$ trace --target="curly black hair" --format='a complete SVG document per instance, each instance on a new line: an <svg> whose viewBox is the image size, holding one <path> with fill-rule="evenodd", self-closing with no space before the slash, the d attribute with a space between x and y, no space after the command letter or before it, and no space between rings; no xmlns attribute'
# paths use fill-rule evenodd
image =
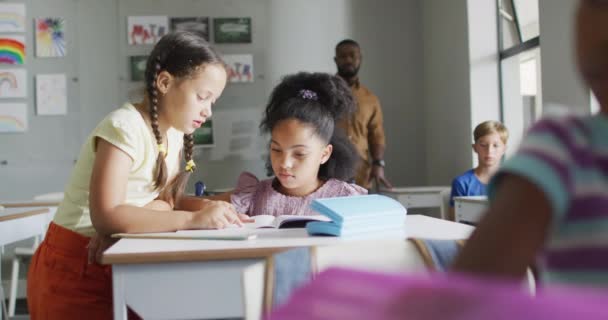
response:
<svg viewBox="0 0 608 320"><path fill-rule="evenodd" d="M352 181L359 158L354 146L348 139L341 128L336 125L339 121L351 116L356 108L356 103L351 90L343 79L326 73L315 73L301 72L296 74L285 76L279 85L275 87L271 94L259 128L265 133L271 133L274 127L283 120L294 119L311 126L315 129L315 133L325 142L333 145L333 151L327 162L321 165L318 176L323 180L333 178L344 181ZM267 171L269 176L274 175L269 158L266 164Z"/></svg>

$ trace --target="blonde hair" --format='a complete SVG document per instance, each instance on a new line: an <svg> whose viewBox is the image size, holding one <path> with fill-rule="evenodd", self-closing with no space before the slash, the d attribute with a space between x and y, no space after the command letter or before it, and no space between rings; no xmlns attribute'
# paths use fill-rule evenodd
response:
<svg viewBox="0 0 608 320"><path fill-rule="evenodd" d="M475 143L482 137L494 133L498 133L503 143L506 144L509 136L508 130L501 122L497 121L489 120L491 121L486 121L481 123L476 126L473 133L474 141Z"/></svg>

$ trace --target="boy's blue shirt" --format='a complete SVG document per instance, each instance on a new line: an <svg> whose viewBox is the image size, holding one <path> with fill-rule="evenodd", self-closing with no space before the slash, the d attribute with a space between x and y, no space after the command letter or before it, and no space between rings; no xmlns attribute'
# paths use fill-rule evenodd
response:
<svg viewBox="0 0 608 320"><path fill-rule="evenodd" d="M450 201L450 206L453 207L454 206L454 202L453 198L460 196L478 196L487 195L487 185L482 183L474 174L474 169L472 169L467 171L463 174L455 178L452 183Z"/></svg>

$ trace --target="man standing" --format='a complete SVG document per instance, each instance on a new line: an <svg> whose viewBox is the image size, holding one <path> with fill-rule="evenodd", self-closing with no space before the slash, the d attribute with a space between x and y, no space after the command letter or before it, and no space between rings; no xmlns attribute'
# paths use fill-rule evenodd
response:
<svg viewBox="0 0 608 320"><path fill-rule="evenodd" d="M355 40L347 39L336 44L334 60L338 70L338 75L345 80L350 86L357 103L357 109L353 116L340 124L343 128L351 141L355 146L362 160L356 174L355 180L358 185L371 189L372 181L376 181L376 188L381 183L387 188L392 188L391 183L385 178L384 171L385 163L384 159L385 143L385 138L383 126L383 117L379 100L370 90L359 82L358 73L361 63L362 57L359 44Z"/></svg>

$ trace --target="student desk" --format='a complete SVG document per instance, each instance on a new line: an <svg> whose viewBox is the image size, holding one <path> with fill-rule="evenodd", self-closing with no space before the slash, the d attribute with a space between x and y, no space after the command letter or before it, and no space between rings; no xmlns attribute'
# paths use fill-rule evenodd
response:
<svg viewBox="0 0 608 320"><path fill-rule="evenodd" d="M413 208L423 208L436 207L440 208L441 216L445 220L447 216L448 204L446 197L449 197L450 186L430 186L428 187L399 187L391 189L384 189L380 190L380 193L386 195L395 199L408 209Z"/></svg>
<svg viewBox="0 0 608 320"><path fill-rule="evenodd" d="M126 308L127 304L144 318L181 318L185 319L238 318L254 319L260 317L262 311L265 259L274 254L291 248L304 247L329 246L364 241L367 245L371 241L386 241L386 238L348 239L336 237L309 237L304 229L259 229L257 239L240 241L144 239L122 239L103 253L103 263L112 264L113 286L114 319L126 319ZM406 217L406 232L408 237L419 237L441 239L466 239L474 227L420 215L411 215ZM255 281L251 281L252 277L247 276L256 271ZM393 241L405 241L400 236Z"/></svg>
<svg viewBox="0 0 608 320"><path fill-rule="evenodd" d="M50 218L51 210L43 207L36 208L28 207L6 207L0 210L0 247L8 244L27 239L43 234ZM0 299L5 300L3 287L0 284ZM2 307L0 305L0 319L3 319ZM1 260L2 250L0 250L0 262ZM0 264L0 275L1 273L1 262Z"/></svg>
<svg viewBox="0 0 608 320"><path fill-rule="evenodd" d="M481 217L488 205L488 200L486 196L467 196L465 197L454 197L454 202L456 221L465 223L476 224L481 218Z"/></svg>

